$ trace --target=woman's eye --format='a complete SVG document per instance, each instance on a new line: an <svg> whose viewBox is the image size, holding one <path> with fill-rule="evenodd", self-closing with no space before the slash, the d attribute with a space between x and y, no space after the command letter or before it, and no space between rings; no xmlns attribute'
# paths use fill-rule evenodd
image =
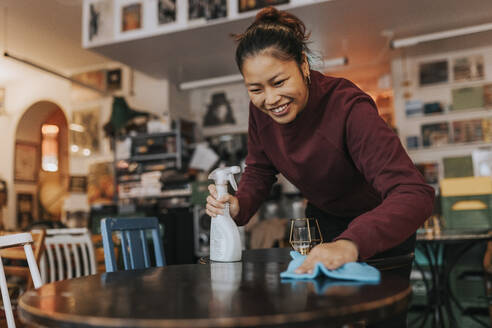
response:
<svg viewBox="0 0 492 328"><path fill-rule="evenodd" d="M252 93L258 93L262 90L260 89L250 89L249 91Z"/></svg>
<svg viewBox="0 0 492 328"><path fill-rule="evenodd" d="M281 80L281 81L274 82L274 86L279 86L283 85L283 84L285 80Z"/></svg>

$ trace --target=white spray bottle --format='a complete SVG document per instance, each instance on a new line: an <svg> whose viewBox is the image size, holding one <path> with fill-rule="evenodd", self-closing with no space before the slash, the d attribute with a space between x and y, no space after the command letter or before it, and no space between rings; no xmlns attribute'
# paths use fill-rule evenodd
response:
<svg viewBox="0 0 492 328"><path fill-rule="evenodd" d="M239 230L233 219L231 218L229 210L229 205L227 202L222 215L218 215L211 220L210 245L210 258L212 261L227 262L233 262L241 260L242 249ZM219 199L227 193L227 183L230 183L234 190L237 190L237 186L234 178L234 174L239 173L241 169L237 166L231 166L233 167L218 168L210 173L209 178L215 181L216 188Z"/></svg>

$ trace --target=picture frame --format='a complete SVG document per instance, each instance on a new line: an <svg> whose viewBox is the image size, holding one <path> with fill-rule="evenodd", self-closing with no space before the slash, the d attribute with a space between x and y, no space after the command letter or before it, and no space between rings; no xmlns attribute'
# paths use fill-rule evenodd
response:
<svg viewBox="0 0 492 328"><path fill-rule="evenodd" d="M242 84L233 84L233 85L205 88L192 93L191 98L191 103L197 110L197 116L200 117L199 124L204 137L224 134L239 133L245 133L248 129L248 111L244 109L249 107L249 98L247 92Z"/></svg>
<svg viewBox="0 0 492 328"><path fill-rule="evenodd" d="M116 69L111 69L107 70L106 75L106 89L108 92L112 92L119 91L122 89L122 69L120 68L114 68Z"/></svg>
<svg viewBox="0 0 492 328"><path fill-rule="evenodd" d="M71 79L75 80L90 86L102 92L106 92L108 88L108 84L107 69L98 69L96 70L85 71L70 75ZM72 83L71 86L70 95L71 101L76 102L90 101L100 99L102 98L102 94L88 88L82 86L76 83Z"/></svg>
<svg viewBox="0 0 492 328"><path fill-rule="evenodd" d="M100 138L100 106L95 106L93 107L72 111L72 118L70 126L70 136L71 154L74 155L88 156L99 152L101 143Z"/></svg>
<svg viewBox="0 0 492 328"><path fill-rule="evenodd" d="M113 35L113 5L111 1L101 0L92 0L87 3L88 8L87 9L88 14L87 19L84 23L85 29L84 28L85 35L85 39L89 42L99 42L110 39Z"/></svg>
<svg viewBox="0 0 492 328"><path fill-rule="evenodd" d="M129 3L121 7L121 32L127 32L142 29L143 25L143 6L142 2L138 2Z"/></svg>
<svg viewBox="0 0 492 328"><path fill-rule="evenodd" d="M188 0L188 20L191 21L203 19L206 20L210 20L227 17L227 0Z"/></svg>
<svg viewBox="0 0 492 328"><path fill-rule="evenodd" d="M483 80L485 77L485 68L483 55L475 55L471 56L466 56L453 59L452 63L454 82L462 82L476 80Z"/></svg>
<svg viewBox="0 0 492 328"><path fill-rule="evenodd" d="M14 180L17 182L24 182L33 183L37 182L39 169L39 145L35 143L17 141L15 145L14 166Z"/></svg>
<svg viewBox="0 0 492 328"><path fill-rule="evenodd" d="M158 0L157 3L157 14L158 24L161 25L172 23L176 21L176 0Z"/></svg>
<svg viewBox="0 0 492 328"><path fill-rule="evenodd" d="M445 60L440 60L436 61L420 63L419 66L419 85L424 86L442 83L445 83L449 81L449 65L448 60L444 59Z"/></svg>

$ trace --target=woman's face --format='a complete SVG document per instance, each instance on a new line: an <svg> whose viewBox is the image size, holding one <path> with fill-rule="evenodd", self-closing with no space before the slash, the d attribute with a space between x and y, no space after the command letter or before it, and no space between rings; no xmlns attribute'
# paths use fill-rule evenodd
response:
<svg viewBox="0 0 492 328"><path fill-rule="evenodd" d="M264 52L251 57L248 57L244 60L242 72L250 99L255 106L268 115L275 121L280 124L284 124L292 122L296 117L305 107L308 99L308 89L304 77L309 74L309 66L306 59L302 65L303 74L295 60L283 61Z"/></svg>

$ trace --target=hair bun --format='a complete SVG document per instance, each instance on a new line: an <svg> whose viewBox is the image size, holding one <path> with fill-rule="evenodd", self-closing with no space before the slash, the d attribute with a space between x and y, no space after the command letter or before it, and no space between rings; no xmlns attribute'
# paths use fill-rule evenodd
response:
<svg viewBox="0 0 492 328"><path fill-rule="evenodd" d="M274 7L270 6L264 8L257 13L254 23L251 26L275 25L284 27L292 31L296 37L299 41L304 42L309 39L310 33L306 33L306 29L304 23L298 18L292 14L285 11L279 11Z"/></svg>
<svg viewBox="0 0 492 328"><path fill-rule="evenodd" d="M255 19L255 23L281 23L279 22L281 15L281 13L274 7L270 6L263 9L258 12Z"/></svg>

